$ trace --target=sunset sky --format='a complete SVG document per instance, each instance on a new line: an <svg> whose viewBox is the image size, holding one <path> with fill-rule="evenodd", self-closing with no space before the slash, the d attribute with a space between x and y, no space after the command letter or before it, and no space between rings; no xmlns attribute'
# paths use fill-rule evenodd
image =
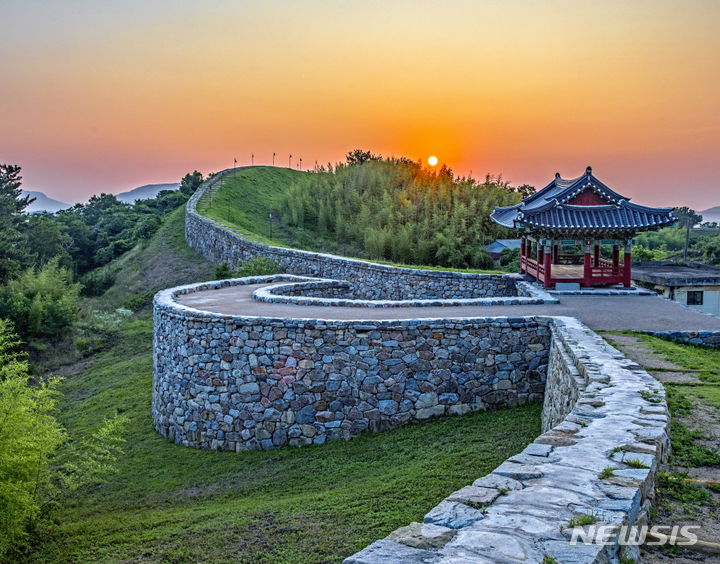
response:
<svg viewBox="0 0 720 564"><path fill-rule="evenodd" d="M720 203L720 1L540 1L303 1L75 1L3 0L0 22L0 162L22 165L26 189L40 190L61 201L82 201L92 193L123 191L141 184L176 181L193 168L207 173L237 164L270 163L274 150L278 164L287 165L288 152L305 165L342 160L346 152L359 146L386 155L404 155L414 159L436 155L460 174L501 174L515 184L544 185L558 170L565 177L578 176L589 163L598 177L637 202L655 205L688 205L700 210Z"/></svg>

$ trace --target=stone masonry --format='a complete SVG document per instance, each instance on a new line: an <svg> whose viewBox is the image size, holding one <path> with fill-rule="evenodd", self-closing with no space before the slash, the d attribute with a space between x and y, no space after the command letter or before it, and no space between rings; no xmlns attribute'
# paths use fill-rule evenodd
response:
<svg viewBox="0 0 720 564"><path fill-rule="evenodd" d="M549 318L500 318L409 320L369 322L256 318L221 315L198 311L174 301L174 295L216 287L271 280L279 277L258 277L202 284L160 292L156 297L154 311L154 359L153 416L157 430L164 436L186 446L225 450L268 449L286 445L299 446L354 436L362 432L396 427L411 420L515 405L542 399L550 342Z"/></svg>
<svg viewBox="0 0 720 564"><path fill-rule="evenodd" d="M234 264L260 254L277 260L285 271L331 279L315 281L287 275L212 282L161 291L154 299L154 365L152 410L155 427L164 436L185 446L236 451L316 444L398 426L408 421L543 400L542 435L489 474L454 492L427 512L422 521L408 524L346 559L346 564L405 563L616 563L639 558L639 549L619 543L628 526L647 523L658 468L665 464L669 448L669 418L663 386L574 318L545 316L419 319L370 322L237 316L206 312L181 304L175 298L183 294L232 285L283 281L291 284L254 291L255 300L338 305L338 300L373 301L354 306L379 307L376 300L441 301L440 305L465 300L547 299L526 289L519 277L459 274L398 268L331 256L253 244L196 213L195 206L201 194L224 176L222 172L195 195L188 205L186 235L189 243L212 261ZM687 333L661 336L717 347L717 333ZM590 528L602 525L607 542L593 542ZM572 523L582 515L595 523L579 528ZM569 540L579 532L589 540L573 544Z"/></svg>

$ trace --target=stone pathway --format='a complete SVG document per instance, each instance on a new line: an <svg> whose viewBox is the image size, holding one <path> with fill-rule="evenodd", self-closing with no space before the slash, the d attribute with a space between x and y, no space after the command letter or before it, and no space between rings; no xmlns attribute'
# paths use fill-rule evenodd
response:
<svg viewBox="0 0 720 564"><path fill-rule="evenodd" d="M369 308L316 306L258 302L251 295L254 290L275 284L261 284L235 286L178 296L177 302L199 309L223 314L257 316L280 318L297 318L339 320L377 320L423 318L454 318L540 315L577 317L593 330L619 330L642 331L675 330L679 331L720 330L720 318L706 315L657 296L560 296L560 304L481 306Z"/></svg>

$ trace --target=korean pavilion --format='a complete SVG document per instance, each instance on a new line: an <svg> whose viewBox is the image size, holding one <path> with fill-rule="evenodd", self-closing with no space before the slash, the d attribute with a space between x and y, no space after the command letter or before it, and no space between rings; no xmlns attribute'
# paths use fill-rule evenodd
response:
<svg viewBox="0 0 720 564"><path fill-rule="evenodd" d="M591 167L587 167L585 174L575 179L563 179L558 172L546 187L513 206L495 208L490 217L499 224L518 231L521 239L520 269L549 288L558 283L579 283L583 288L620 284L626 287L631 286L632 238L637 232L654 230L674 224L677 220L670 208L653 208L631 203L630 199L617 193L593 176ZM620 261L620 248L623 247L623 262Z"/></svg>

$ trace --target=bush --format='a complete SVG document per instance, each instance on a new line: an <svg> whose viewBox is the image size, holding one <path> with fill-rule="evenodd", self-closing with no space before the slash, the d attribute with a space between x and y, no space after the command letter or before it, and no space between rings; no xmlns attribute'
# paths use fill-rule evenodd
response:
<svg viewBox="0 0 720 564"><path fill-rule="evenodd" d="M256 257L250 260L240 263L236 270L232 270L227 263L221 263L215 267L215 279L221 280L225 279L276 274L281 271L278 263L267 257Z"/></svg>
<svg viewBox="0 0 720 564"><path fill-rule="evenodd" d="M82 285L82 295L91 297L100 296L106 292L115 282L116 278L116 273L107 268L92 271L81 277L80 282Z"/></svg>
<svg viewBox="0 0 720 564"><path fill-rule="evenodd" d="M60 266L58 258L54 258L40 269L29 268L16 279L12 280L0 292L0 318L10 319L21 337L57 337L75 323L78 313L78 302L81 285L72 282L72 277L69 270Z"/></svg>
<svg viewBox="0 0 720 564"><path fill-rule="evenodd" d="M10 331L10 323L0 319L0 557L6 555L11 548L21 543L27 537L27 525L40 516L42 500L37 494L41 484L49 479L51 456L65 439L65 432L53 416L56 404L56 396L52 382L35 386L28 385L28 363L13 351L19 343Z"/></svg>
<svg viewBox="0 0 720 564"><path fill-rule="evenodd" d="M253 276L270 275L280 272L280 267L276 262L267 257L257 257L240 264L236 272L239 277Z"/></svg>
<svg viewBox="0 0 720 564"><path fill-rule="evenodd" d="M500 265L503 271L508 272L519 272L520 268L520 249L507 249L507 248L502 251L500 258Z"/></svg>
<svg viewBox="0 0 720 564"><path fill-rule="evenodd" d="M121 432L127 418L120 416L108 420L85 441L69 441L65 431L55 417L57 400L56 379L36 384L31 383L26 360L16 352L19 342L11 330L11 323L0 319L0 559L13 561L29 537L29 531L56 506L65 494L85 485L101 481L105 475L114 471L117 458L120 454Z"/></svg>

